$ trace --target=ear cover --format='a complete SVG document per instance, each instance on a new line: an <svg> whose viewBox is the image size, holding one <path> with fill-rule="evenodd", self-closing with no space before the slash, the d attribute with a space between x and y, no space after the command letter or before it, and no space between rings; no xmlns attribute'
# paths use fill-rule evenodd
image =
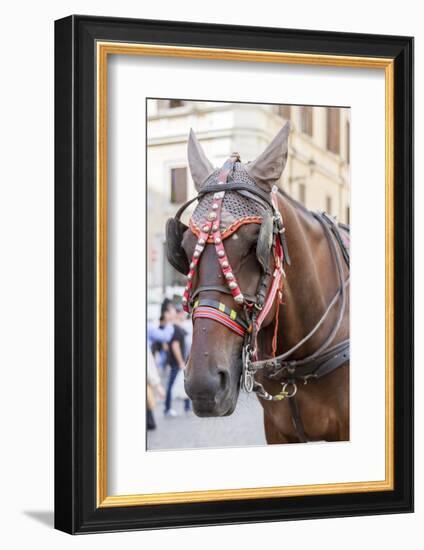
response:
<svg viewBox="0 0 424 550"><path fill-rule="evenodd" d="M208 159L193 130L191 128L189 136L187 153L188 155L188 161L192 178L197 191L200 191L203 184L206 179L214 170L213 166Z"/></svg>
<svg viewBox="0 0 424 550"><path fill-rule="evenodd" d="M246 169L250 176L254 179L258 186L267 192L271 192L272 187L276 185L281 176L286 164L288 155L288 139L290 132L290 122L287 122L283 128L278 133L264 151L252 162L246 165Z"/></svg>
<svg viewBox="0 0 424 550"><path fill-rule="evenodd" d="M169 218L166 223L166 248L167 258L169 262L176 270L185 275L187 275L189 271L189 261L181 245L184 232L189 228L186 225L176 218Z"/></svg>
<svg viewBox="0 0 424 550"><path fill-rule="evenodd" d="M270 254L272 249L273 235L273 221L272 214L268 211L266 211L263 216L260 232L258 238L256 250L257 258L264 272L266 272L269 270L269 266Z"/></svg>

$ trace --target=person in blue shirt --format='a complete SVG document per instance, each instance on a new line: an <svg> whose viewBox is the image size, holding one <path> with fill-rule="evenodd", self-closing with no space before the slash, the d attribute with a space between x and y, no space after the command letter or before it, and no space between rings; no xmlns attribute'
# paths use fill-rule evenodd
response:
<svg viewBox="0 0 424 550"><path fill-rule="evenodd" d="M164 343L169 343L173 337L174 331L174 325L171 323L166 323L160 327L154 325L150 322L147 328L147 332L148 340L150 347L156 342L163 344Z"/></svg>
<svg viewBox="0 0 424 550"><path fill-rule="evenodd" d="M156 428L156 424L153 411L154 405L154 400L152 392L154 386L158 391L156 393L163 398L164 394L157 371L155 358L152 352L157 349L160 355L159 362L160 364L165 356L165 367L167 363L168 349L164 349L164 344L168 345L172 340L174 336L175 329L173 322L176 316L175 307L170 300L164 307L164 303L162 306L161 319L160 317L161 326L156 326L149 321L147 328L148 348L147 360L148 358L147 378L148 390L150 386L150 392L148 391L148 395L146 413L147 429L151 430ZM153 380L152 373L156 372L156 379Z"/></svg>

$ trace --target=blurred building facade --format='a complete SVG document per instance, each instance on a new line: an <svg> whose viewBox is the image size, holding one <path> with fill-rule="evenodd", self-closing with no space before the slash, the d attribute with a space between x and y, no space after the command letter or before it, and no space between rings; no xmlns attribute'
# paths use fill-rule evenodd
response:
<svg viewBox="0 0 424 550"><path fill-rule="evenodd" d="M288 161L281 182L281 187L311 210L323 210L337 217L339 221L350 223L349 185L350 151L350 108L225 103L150 99L147 106L147 187L148 220L147 227L148 251L147 265L149 289L152 301L175 292L184 284L184 278L167 263L164 248L164 229L167 218L174 215L180 205L196 194L187 163L187 140L189 131L192 127L213 166L221 166L233 151L240 152L243 163L252 160L262 152L288 118L292 123L292 131L290 136Z"/></svg>

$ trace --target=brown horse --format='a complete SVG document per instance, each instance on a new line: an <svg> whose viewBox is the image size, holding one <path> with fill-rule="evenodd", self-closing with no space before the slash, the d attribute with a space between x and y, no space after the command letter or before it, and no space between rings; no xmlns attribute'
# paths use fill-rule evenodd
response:
<svg viewBox="0 0 424 550"><path fill-rule="evenodd" d="M279 181L287 160L289 127L287 123L262 154L253 163L241 164L238 154L220 170L214 170L193 133L189 137L188 156L192 176L198 192L202 194L197 209L203 217L207 211L201 206L209 195L206 185L228 185L236 167L245 179L240 181L255 185L252 196L247 190L242 198L244 208L248 208L246 201L260 200L267 206L267 194L273 200L272 204L283 220L284 248L286 257L290 251L290 266L286 260L281 268L281 284L255 338L255 359L262 360L280 356L301 342L289 357L295 367L295 361L310 356L325 343L332 346L349 339L349 310L343 307L337 266L343 270L345 297L348 301L348 264L342 262L342 249L334 244L325 223L283 192L276 193L275 185ZM273 444L323 440L332 441L349 439L349 361L339 361L336 368L330 369L322 376L307 376L289 380L288 391L281 392L283 381L266 366L254 372L256 389L262 386L262 395L270 399L259 398L264 410L264 423L267 442ZM224 305L241 319L248 317L253 309L246 297L258 295L258 287L264 286L265 301L271 294L272 275L264 278L264 273L273 273L278 263L275 253L277 233L274 226L272 251L267 258L268 266L262 266L258 258L258 242L265 221L248 210L241 222L231 218L221 197L213 208L220 212L222 226L236 226L223 240L227 259L238 286L229 292L225 292L228 276L221 264L220 249L209 240L206 231L206 245L199 247L200 238L194 222L182 235L182 248L187 260L201 254L191 265L189 292L201 289L197 297ZM237 402L244 365L244 347L246 339L212 317L195 317L191 353L185 371L185 385L187 393L192 400L194 412L199 416L224 416L233 413ZM243 194L240 190L233 190L232 195Z"/></svg>

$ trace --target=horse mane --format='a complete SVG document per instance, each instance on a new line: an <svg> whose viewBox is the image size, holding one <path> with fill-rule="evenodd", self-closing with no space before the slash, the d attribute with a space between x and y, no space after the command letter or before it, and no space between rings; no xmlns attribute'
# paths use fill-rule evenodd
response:
<svg viewBox="0 0 424 550"><path fill-rule="evenodd" d="M279 194L286 199L296 208L300 210L310 218L314 218L313 212L307 208L304 204L295 199L284 190L278 187ZM342 222L338 222L337 225L342 229L349 233L350 233L350 225Z"/></svg>
<svg viewBox="0 0 424 550"><path fill-rule="evenodd" d="M313 217L313 213L307 208L302 203L295 199L284 190L280 188L278 188L278 190L279 194L283 196L286 199L296 208L300 210L311 217Z"/></svg>

